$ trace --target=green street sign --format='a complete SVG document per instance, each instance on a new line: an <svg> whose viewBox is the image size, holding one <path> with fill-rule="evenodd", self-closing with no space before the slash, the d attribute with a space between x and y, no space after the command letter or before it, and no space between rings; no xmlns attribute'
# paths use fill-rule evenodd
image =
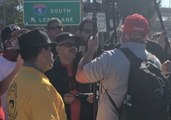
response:
<svg viewBox="0 0 171 120"><path fill-rule="evenodd" d="M47 25L48 21L53 18L58 18L62 21L64 25L77 25L80 23L81 19L81 10L80 12L81 7L80 0L60 0L62 1L54 0L49 0L51 1L44 0L38 1L29 0L25 0L24 3L24 24L28 26L43 26Z"/></svg>

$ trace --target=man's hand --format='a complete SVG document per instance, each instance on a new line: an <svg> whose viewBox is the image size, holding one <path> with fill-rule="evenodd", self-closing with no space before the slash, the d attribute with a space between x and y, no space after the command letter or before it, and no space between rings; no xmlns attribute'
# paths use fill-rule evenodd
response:
<svg viewBox="0 0 171 120"><path fill-rule="evenodd" d="M93 103L93 99L94 97L93 93L90 93L88 97L87 96L87 100L89 103Z"/></svg>
<svg viewBox="0 0 171 120"><path fill-rule="evenodd" d="M171 61L168 60L166 61L162 64L162 72L165 74L170 74L171 72Z"/></svg>
<svg viewBox="0 0 171 120"><path fill-rule="evenodd" d="M18 70L23 64L24 63L22 57L21 59L20 53L17 58L16 67Z"/></svg>
<svg viewBox="0 0 171 120"><path fill-rule="evenodd" d="M93 40L93 36L92 35L88 41L88 51L94 51L95 52L99 46L99 38L97 33L96 35Z"/></svg>
<svg viewBox="0 0 171 120"><path fill-rule="evenodd" d="M77 70L76 76L76 80L81 83L88 83L90 82L85 74L83 70L84 65L88 63L92 60L94 55L96 51L99 46L99 41L98 34L96 34L96 35L93 40L93 37L90 37L89 41L88 39L88 50L81 60L80 60Z"/></svg>
<svg viewBox="0 0 171 120"><path fill-rule="evenodd" d="M66 104L70 104L77 98L75 96L69 93L66 93L64 96L64 101Z"/></svg>

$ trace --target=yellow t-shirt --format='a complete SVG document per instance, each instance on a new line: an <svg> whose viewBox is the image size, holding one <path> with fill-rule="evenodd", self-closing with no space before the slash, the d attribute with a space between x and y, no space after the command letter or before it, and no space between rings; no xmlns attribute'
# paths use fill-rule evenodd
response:
<svg viewBox="0 0 171 120"><path fill-rule="evenodd" d="M8 90L7 96L7 100L8 112L9 120L67 120L66 116L64 104L62 98L49 81L47 77L42 73L35 69L31 67L23 67L25 66L21 67L19 71L12 82Z"/></svg>

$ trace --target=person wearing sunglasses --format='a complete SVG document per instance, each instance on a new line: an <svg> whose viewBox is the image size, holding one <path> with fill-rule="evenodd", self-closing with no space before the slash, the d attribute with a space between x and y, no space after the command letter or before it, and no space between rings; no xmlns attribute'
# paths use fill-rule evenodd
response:
<svg viewBox="0 0 171 120"><path fill-rule="evenodd" d="M53 18L48 22L47 27L47 32L51 41L54 42L56 36L63 32L63 25L61 21L59 21L61 20L57 18ZM52 52L54 56L54 60L56 58L57 54L56 50L53 48L52 47Z"/></svg>
<svg viewBox="0 0 171 120"><path fill-rule="evenodd" d="M48 34L52 42L54 41L55 37L59 34L63 32L63 26L61 21L57 18L53 18L48 22L47 26Z"/></svg>
<svg viewBox="0 0 171 120"><path fill-rule="evenodd" d="M86 52L88 49L88 42L93 35L93 20L89 18L84 19L80 24L79 27L79 31L78 33L80 37L81 38L80 43L78 50L78 55L83 56L84 56ZM91 92L95 93L94 89L95 90L96 88L96 92L97 94L99 90L99 86L98 83L93 83L95 84L89 83L85 85L88 85L91 91ZM99 46L94 55L94 58L99 56L105 51ZM90 112L93 112L93 115L91 116L96 116L97 106L97 102L99 100L95 100L97 101L92 104L94 104L94 112L93 110ZM94 98L98 98L97 96ZM91 119L93 119L92 117Z"/></svg>
<svg viewBox="0 0 171 120"><path fill-rule="evenodd" d="M88 42L91 36L93 36L93 23L92 19L88 18L84 19L80 24L79 27L78 34L80 37L81 38L80 43L78 50L78 52L82 55L84 55L86 52L88 48ZM103 54L104 50L99 46L99 47L96 52L95 57L98 56L100 56L102 52Z"/></svg>
<svg viewBox="0 0 171 120"><path fill-rule="evenodd" d="M53 68L45 73L50 80L53 85L61 95L64 101L66 109L67 116L68 120L92 120L84 117L81 115L86 114L88 118L89 117L91 116L86 113L81 112L83 111L81 110L86 108L82 108L82 104L89 101L90 102L93 100L92 95L93 94L89 93L84 96L86 98L83 98L83 95L80 99L79 92L83 93L86 91L84 91L87 86L85 84L81 84L75 81L75 75L77 68L78 63L80 59L81 58L77 56L77 49L80 42L80 37L74 35L68 32L63 32L56 37L55 42L57 42L56 50L58 53L58 55L54 62L54 64Z"/></svg>
<svg viewBox="0 0 171 120"><path fill-rule="evenodd" d="M82 53L83 56L85 52L86 52L87 48L88 39L92 36L93 32L92 27L93 23L91 19L88 18L84 20L80 23L79 28L79 32L78 33L81 39L81 42L79 48L79 52Z"/></svg>

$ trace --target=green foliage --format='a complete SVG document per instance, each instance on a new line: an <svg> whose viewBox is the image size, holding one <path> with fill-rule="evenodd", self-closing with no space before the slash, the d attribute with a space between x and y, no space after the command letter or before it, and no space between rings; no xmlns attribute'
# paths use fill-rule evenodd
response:
<svg viewBox="0 0 171 120"><path fill-rule="evenodd" d="M19 9L20 7L18 6L22 4L21 3L19 0L4 0L3 5L2 3L3 7L3 13L0 13L0 14L4 14L2 15L4 18L5 22L3 22L7 25L8 24L14 24L12 23L19 24L21 27L22 25L22 18L23 20L22 15L22 13L20 9ZM5 17L4 15L5 12Z"/></svg>

